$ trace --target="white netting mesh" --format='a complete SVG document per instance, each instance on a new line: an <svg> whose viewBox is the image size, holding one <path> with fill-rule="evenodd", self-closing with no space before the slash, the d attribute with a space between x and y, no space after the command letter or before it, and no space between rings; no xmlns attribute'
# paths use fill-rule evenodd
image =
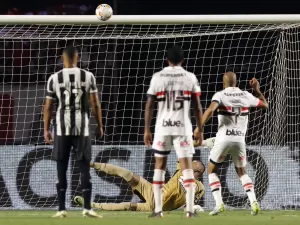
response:
<svg viewBox="0 0 300 225"><path fill-rule="evenodd" d="M101 93L105 131L104 139L100 140L95 133L96 128L94 118L91 122L91 135L94 143L93 160L112 163L127 168L151 181L153 172L153 162L152 153L143 147L143 124L145 95L152 75L166 65L164 60L166 49L175 44L182 46L186 58L184 67L195 74L200 82L202 92L201 103L206 108L215 92L222 89L222 73L229 70L237 73L240 89L249 89L248 81L253 77L259 78L261 89L270 102L270 109L266 111L251 111L247 137L249 168L249 174L255 181L256 192L264 208L277 209L284 207L294 208L299 204L299 177L298 122L299 112L298 107L299 57L298 24L286 24L274 25L109 25L105 26L49 25L0 26L0 106L1 121L0 129L0 207L4 208L11 207L23 209L30 207L56 207L57 203L55 194L56 168L51 158L51 146L44 146L42 115L41 111L45 93L45 82L50 75L62 68L61 51L67 44L73 44L78 48L81 58L79 66L94 73ZM93 191L93 200L103 202L116 202L131 201L134 195L122 179L92 171ZM228 159L219 170L223 186L223 194L226 204L233 207L247 207L246 196ZM69 179L68 206L74 194L79 193L79 172L73 161L68 174ZM213 137L217 130L217 120L215 118L205 126L205 138ZM202 203L206 207L213 208L213 201L209 190L206 174L203 181L208 190ZM208 155L208 150L197 151L196 157L206 163ZM168 167L170 174L175 171L175 156L173 152Z"/></svg>

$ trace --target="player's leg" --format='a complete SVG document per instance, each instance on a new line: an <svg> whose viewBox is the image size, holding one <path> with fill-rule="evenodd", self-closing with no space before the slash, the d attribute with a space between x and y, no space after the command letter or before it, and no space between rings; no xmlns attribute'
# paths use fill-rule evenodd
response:
<svg viewBox="0 0 300 225"><path fill-rule="evenodd" d="M193 154L195 153L192 136L177 136L173 138L173 143L177 156L179 160L180 166L183 176L183 181L186 192L186 205L187 217L190 217L194 215L194 210L195 188L195 183L194 172L192 166L192 162Z"/></svg>
<svg viewBox="0 0 300 225"><path fill-rule="evenodd" d="M136 211L137 207L137 203L126 202L120 203L97 203L91 202L91 207L94 208L107 211L126 211L128 210L132 211ZM83 206L84 204L84 200L81 196L77 196L74 198L74 202L78 204Z"/></svg>
<svg viewBox="0 0 300 225"><path fill-rule="evenodd" d="M128 210L133 211L140 211L145 212L152 211L154 207L153 191L152 186L148 181L141 177L138 177L139 181L136 185L132 185L132 188L134 192L139 198L145 202L146 203L132 203L128 202L118 203L99 203L91 202L91 206L92 208L96 208L101 210L112 211L124 211ZM78 204L83 206L84 204L84 200L81 196L77 196L74 198L74 202ZM134 183L133 181L132 184Z"/></svg>
<svg viewBox="0 0 300 225"><path fill-rule="evenodd" d="M131 172L131 171L121 167L119 167L115 165L103 163L99 163L95 162L94 163L90 163L90 166L95 169L106 173L110 175L122 177L132 188L138 185L140 178L139 176Z"/></svg>
<svg viewBox="0 0 300 225"><path fill-rule="evenodd" d="M121 177L126 180L133 190L136 195L147 202L139 204L127 202L123 203L97 203L91 202L91 207L96 208L101 210L112 211L124 211L128 210L133 211L152 211L147 209L153 209L153 196L152 185L147 181L139 176L124 168L120 167L110 164L101 163L93 162L95 163L90 163L90 167L103 172L107 173L107 174ZM80 205L84 206L84 200L81 196L77 196L74 198L74 202Z"/></svg>
<svg viewBox="0 0 300 225"><path fill-rule="evenodd" d="M91 179L90 174L90 169L89 164L87 161L83 160L79 161L78 162L79 166L81 175L80 178L81 185L83 198L84 200L84 206L83 204L84 209L90 210L91 208L90 201L91 203L91 196L92 184L90 180Z"/></svg>
<svg viewBox="0 0 300 225"><path fill-rule="evenodd" d="M66 194L67 184L67 179L66 175L68 166L68 159L64 159L66 160L58 160L57 162L57 166L58 182L56 185L58 195L59 207L58 211L66 210L65 203Z"/></svg>
<svg viewBox="0 0 300 225"><path fill-rule="evenodd" d="M229 144L216 141L210 153L207 171L208 173L209 184L215 201L216 205L214 209L210 214L211 215L216 215L220 213L221 212L225 211L225 209L222 197L221 189L221 185L219 177L217 175L217 168L218 164L222 163L224 160L227 154L228 150L228 145Z"/></svg>
<svg viewBox="0 0 300 225"><path fill-rule="evenodd" d="M76 156L76 160L78 161L80 172L82 193L84 201L83 209L83 216L92 217L96 217L101 218L101 216L97 215L91 208L91 198L92 186L90 172L91 149L91 142L89 137L85 137L79 136L77 137L73 137L72 139L72 143Z"/></svg>
<svg viewBox="0 0 300 225"><path fill-rule="evenodd" d="M137 203L125 202L123 203L95 203L93 204L93 208L95 208L106 211L136 211L137 207Z"/></svg>
<svg viewBox="0 0 300 225"><path fill-rule="evenodd" d="M136 211L145 212L149 212L153 211L153 207L148 203L138 203L128 202L124 202L122 203L93 203L92 207L98 209L106 211Z"/></svg>
<svg viewBox="0 0 300 225"><path fill-rule="evenodd" d="M68 163L70 154L71 144L70 137L64 136L57 136L54 141L54 158L57 162L57 171L58 181L56 185L58 197L59 206L58 211L53 217L65 217L66 215L65 209L66 210L65 204L66 198L67 181L67 177L66 175L68 167Z"/></svg>
<svg viewBox="0 0 300 225"><path fill-rule="evenodd" d="M167 157L170 152L171 146L171 137L167 136L159 136L155 135L152 148L154 149L155 162L155 166L153 180L153 184L154 206L155 204L153 215L152 213L151 217L161 217L162 215L162 208L163 204L162 199L163 201L163 195L162 191L165 180L165 174L167 161Z"/></svg>
<svg viewBox="0 0 300 225"><path fill-rule="evenodd" d="M257 215L260 209L259 208L256 197L253 183L251 179L246 172L246 168L247 160L245 144L243 143L234 143L234 145L231 151L231 153L232 159L235 165L235 169L245 191L249 199L252 209L252 213L253 215Z"/></svg>
<svg viewBox="0 0 300 225"><path fill-rule="evenodd" d="M122 203L94 203L93 208L95 208L106 211L134 211L147 212L151 212L153 209L154 208L149 205L151 204L145 203L139 203L126 202Z"/></svg>

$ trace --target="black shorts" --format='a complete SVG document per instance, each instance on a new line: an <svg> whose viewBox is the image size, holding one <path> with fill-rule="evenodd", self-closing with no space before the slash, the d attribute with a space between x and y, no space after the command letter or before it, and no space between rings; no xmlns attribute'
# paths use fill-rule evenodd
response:
<svg viewBox="0 0 300 225"><path fill-rule="evenodd" d="M71 150L72 151L73 151L77 160L80 161L91 161L91 141L89 136L55 136L54 141L54 143L53 156L55 160L69 160Z"/></svg>

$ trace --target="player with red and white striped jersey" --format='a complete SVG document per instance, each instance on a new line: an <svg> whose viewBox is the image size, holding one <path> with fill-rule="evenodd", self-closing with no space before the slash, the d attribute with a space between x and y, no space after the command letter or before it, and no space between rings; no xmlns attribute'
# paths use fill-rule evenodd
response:
<svg viewBox="0 0 300 225"><path fill-rule="evenodd" d="M194 135L197 140L201 143L203 138L202 127L202 109L199 98L200 94L200 87L195 75L180 67L184 60L182 48L175 46L167 51L167 59L169 66L157 73L153 75L148 92L148 98L145 110L145 127L144 140L146 145L150 147L152 140L152 135L150 131L150 123L155 102L158 101L158 110L155 129L155 135L152 147L155 154L155 167L153 181L153 188L155 203L155 208L152 217L162 217L162 188L164 183L167 157L173 145L180 163L183 176L184 184L186 191L186 197L187 217L195 216L193 205L195 192L195 184L192 166L192 159L194 152L192 126L190 116L191 103L192 103L198 128L198 130Z"/></svg>
<svg viewBox="0 0 300 225"><path fill-rule="evenodd" d="M156 96L156 100L158 103L158 112L156 120L155 135L160 136L169 135L192 136L193 134L192 126L190 116L191 103L191 99L192 95L200 96L201 92L200 87L196 78L195 75L185 70L180 66L172 67L170 66L165 68L161 71L153 75L151 82L150 87L147 93L149 95Z"/></svg>
<svg viewBox="0 0 300 225"><path fill-rule="evenodd" d="M215 141L209 157L208 169L209 181L212 193L216 203L216 207L209 215L216 215L225 210L221 194L221 183L216 173L217 165L223 162L228 153L232 156L232 160L235 165L236 170L245 191L246 191L252 207L251 213L254 215L258 214L259 208L254 191L253 183L250 177L246 173L246 155L245 136L247 131L249 108L268 108L268 104L264 96L260 91L258 81L254 78L250 81L250 85L256 94L258 98L254 97L250 92L240 90L236 85L236 74L232 72L226 72L223 77L223 82L224 90L218 92L213 96L212 101L208 109L204 113L202 121L204 125L212 116L215 110L218 110L218 120L219 126Z"/></svg>

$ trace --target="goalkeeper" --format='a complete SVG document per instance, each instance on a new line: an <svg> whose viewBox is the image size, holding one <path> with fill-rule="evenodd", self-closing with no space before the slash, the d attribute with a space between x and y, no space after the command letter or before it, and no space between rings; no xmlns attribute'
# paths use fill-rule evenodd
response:
<svg viewBox="0 0 300 225"><path fill-rule="evenodd" d="M124 168L119 167L111 164L99 163L90 163L91 167L108 174L121 177L126 180L133 190L133 191L144 203L123 202L125 203L96 203L92 202L91 205L92 208L96 208L101 210L112 211L140 211L147 212L153 211L154 207L154 200L152 188L152 184L147 181L143 178ZM183 185L183 180L182 173L178 163L176 172L166 184L163 189L163 211L171 211L179 208L185 205L185 191ZM202 162L196 160L192 162L194 173L195 181L195 203L197 204L204 194L205 190L203 184L198 180L205 171L205 167ZM203 141L202 146L206 146L211 148L213 144L214 138ZM77 196L74 198L74 202L80 205L84 204L83 197ZM196 206L200 212L203 209L199 206L194 205ZM197 146L197 143L193 143Z"/></svg>

